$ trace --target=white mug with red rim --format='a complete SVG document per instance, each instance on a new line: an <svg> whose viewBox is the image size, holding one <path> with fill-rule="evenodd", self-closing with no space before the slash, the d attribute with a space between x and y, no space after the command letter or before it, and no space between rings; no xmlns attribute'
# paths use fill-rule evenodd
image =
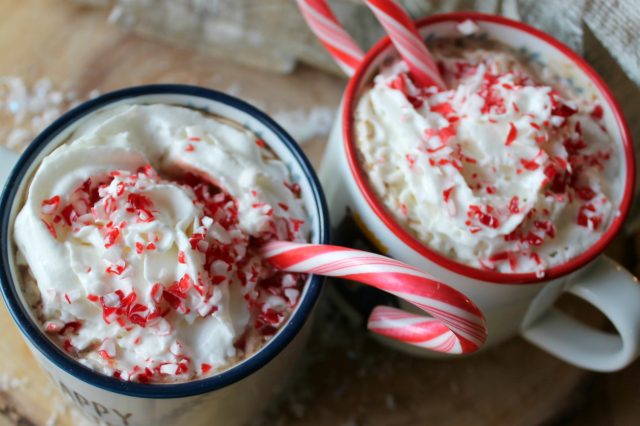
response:
<svg viewBox="0 0 640 426"><path fill-rule="evenodd" d="M452 13L428 17L416 23L421 36L426 39L432 37L461 36L456 26L469 18L479 26L476 36L488 36L516 49L523 49L543 61L556 72L593 91L604 108L604 121L620 151L620 185L624 186L619 204L619 214L597 243L576 258L548 270L542 278L532 273L507 274L477 269L449 259L424 245L398 223L377 198L360 166L353 137L354 125L353 115L360 95L383 61L398 56L387 36L371 49L357 67L346 89L320 173L330 209L331 222L337 226L350 210L363 231L383 253L420 268L470 297L485 315L488 327L487 348L519 333L527 340L559 358L583 368L599 371L613 371L623 368L636 358L640 349L640 286L632 275L601 253L620 230L628 213L634 190L635 167L633 149L628 129L619 106L602 80L584 60L554 38L522 23L498 16L475 13ZM617 334L606 333L589 327L555 309L554 304L563 292L572 293L597 307L615 326ZM430 351L384 338L384 342L404 351L421 355L434 355Z"/></svg>

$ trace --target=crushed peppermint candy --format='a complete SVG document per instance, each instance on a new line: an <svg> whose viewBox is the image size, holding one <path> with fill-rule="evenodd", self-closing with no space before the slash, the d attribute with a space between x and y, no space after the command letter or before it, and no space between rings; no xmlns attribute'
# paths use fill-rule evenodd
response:
<svg viewBox="0 0 640 426"><path fill-rule="evenodd" d="M19 151L23 150L44 128L66 111L76 106L85 99L97 97L100 93L95 89L87 93L79 93L71 89L69 84L55 84L51 79L44 77L32 83L18 76L0 76L0 119L5 125L0 128L0 138L7 147Z"/></svg>
<svg viewBox="0 0 640 426"><path fill-rule="evenodd" d="M470 19L466 19L466 20L456 25L456 28L461 34L468 35L476 33L479 29L478 25L474 21Z"/></svg>
<svg viewBox="0 0 640 426"><path fill-rule="evenodd" d="M615 183L620 181L621 172L615 159L619 151L606 128L604 109L596 95L579 94L552 70L526 61L516 52L496 42L460 38L436 40L431 47L449 89L421 88L414 84L402 60L384 66L360 101L356 113L356 143L373 189L387 206L419 239L437 251L474 267L507 273L534 272L538 274L581 253L598 240L615 214L620 195ZM459 29L463 33L474 28L464 22Z"/></svg>
<svg viewBox="0 0 640 426"><path fill-rule="evenodd" d="M59 273L70 274L59 289L41 291L43 330L80 362L105 374L125 380L149 383L191 380L221 371L254 352L278 331L300 299L305 276L277 271L259 255L260 246L271 240L306 241L307 229L299 188L283 173L279 191L287 196L270 198L260 179L250 179L250 202L233 195L233 188L223 187L216 178L188 165L192 154L183 147L193 145L205 151L220 140L206 131L206 127L186 126L176 143L171 143L177 157L168 175L159 167L141 161L146 157L117 147L96 162L111 156L119 162L136 166L97 169L81 179L70 171L76 182L40 198L40 184L47 186L48 179L34 178L29 205L35 206L35 217L48 244L72 265ZM38 264L25 247L25 241L32 242L32 233L21 233L27 210L26 206L16 223L17 241L36 281L48 278L38 273ZM70 142L44 161L39 172L60 169L55 163L75 154L87 159L84 146ZM238 137L246 138L246 149L253 149L256 161L279 162L263 141L243 131ZM190 112L181 120L208 119ZM169 106L172 118L185 112ZM223 131L228 138L237 130L230 127ZM145 148L133 142L129 149ZM277 170L288 170L282 165L274 164Z"/></svg>
<svg viewBox="0 0 640 426"><path fill-rule="evenodd" d="M24 377L17 377L9 375L4 373L0 373L0 392L13 391L19 389L24 388L27 383L28 383L28 379Z"/></svg>

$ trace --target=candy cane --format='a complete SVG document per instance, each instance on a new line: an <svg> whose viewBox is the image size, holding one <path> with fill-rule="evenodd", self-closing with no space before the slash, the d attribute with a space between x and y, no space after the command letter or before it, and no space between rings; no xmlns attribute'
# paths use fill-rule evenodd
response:
<svg viewBox="0 0 640 426"><path fill-rule="evenodd" d="M389 307L376 307L368 320L368 328L375 333L417 346L440 352L456 354L474 352L485 342L487 335L485 320L479 309L466 297L458 291L431 278L419 269L387 257L352 249L327 245L306 244L276 241L266 244L260 253L276 268L292 272L306 273L343 278L369 285L392 294L412 304L433 317L427 317L409 313Z"/></svg>
<svg viewBox="0 0 640 426"><path fill-rule="evenodd" d="M438 69L424 42L420 36L413 21L403 9L392 0L366 0L366 3L386 30L391 40L402 57L409 67L411 75L418 84L423 87L436 86L441 89L445 89L445 84L441 77Z"/></svg>
<svg viewBox="0 0 640 426"><path fill-rule="evenodd" d="M341 25L324 0L297 0L299 8L308 25L332 56L344 72L349 76L353 75L360 63L364 55L362 51Z"/></svg>

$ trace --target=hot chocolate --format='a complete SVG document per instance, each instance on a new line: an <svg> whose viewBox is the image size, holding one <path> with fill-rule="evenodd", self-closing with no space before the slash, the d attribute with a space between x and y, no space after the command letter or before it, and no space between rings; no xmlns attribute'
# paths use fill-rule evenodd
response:
<svg viewBox="0 0 640 426"><path fill-rule="evenodd" d="M449 89L441 91L434 87L418 88L411 79L404 61L392 61L381 68L368 89L362 94L356 112L356 141L362 165L375 192L397 219L429 247L457 261L479 268L504 272L536 272L543 275L545 269L567 262L597 242L617 213L615 179L618 155L603 120L603 110L594 97L574 90L569 80L558 77L544 64L491 40L467 37L437 40L430 47Z"/></svg>
<svg viewBox="0 0 640 426"><path fill-rule="evenodd" d="M79 362L102 373L126 380L155 383L197 379L228 368L256 351L278 331L298 301L304 276L276 271L263 260L257 250L267 240L306 241L308 232L302 199L288 169L257 135L226 119L181 107L158 104L112 107L91 116L63 144L43 160L34 175L24 205L15 222L15 237L23 270L25 292L48 335Z"/></svg>

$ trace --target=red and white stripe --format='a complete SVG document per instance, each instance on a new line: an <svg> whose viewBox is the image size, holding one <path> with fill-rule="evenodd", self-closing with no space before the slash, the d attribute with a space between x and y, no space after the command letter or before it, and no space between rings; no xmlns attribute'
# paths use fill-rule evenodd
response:
<svg viewBox="0 0 640 426"><path fill-rule="evenodd" d="M328 6L325 0L297 0L299 8L308 25L344 72L349 76L353 75L365 55L360 48L342 26Z"/></svg>
<svg viewBox="0 0 640 426"><path fill-rule="evenodd" d="M409 67L411 75L418 85L423 87L436 86L441 89L446 88L436 64L419 34L415 25L404 9L392 0L366 0L367 4L387 32L391 40L402 57Z"/></svg>
<svg viewBox="0 0 640 426"><path fill-rule="evenodd" d="M374 309L369 319L368 328L372 331L378 334L413 344L417 346L440 352L453 353L461 353L462 351L459 343L454 333L438 320L410 313L392 307L379 306Z"/></svg>
<svg viewBox="0 0 640 426"><path fill-rule="evenodd" d="M368 328L374 332L410 344L440 352L456 354L474 352L486 341L487 333L484 316L471 300L458 291L431 278L419 269L387 257L352 249L327 245L306 244L277 241L266 244L262 249L263 256L278 269L294 272L306 273L343 278L369 285L392 294L414 305L432 316L428 317L409 313L389 307L376 307L369 318Z"/></svg>

